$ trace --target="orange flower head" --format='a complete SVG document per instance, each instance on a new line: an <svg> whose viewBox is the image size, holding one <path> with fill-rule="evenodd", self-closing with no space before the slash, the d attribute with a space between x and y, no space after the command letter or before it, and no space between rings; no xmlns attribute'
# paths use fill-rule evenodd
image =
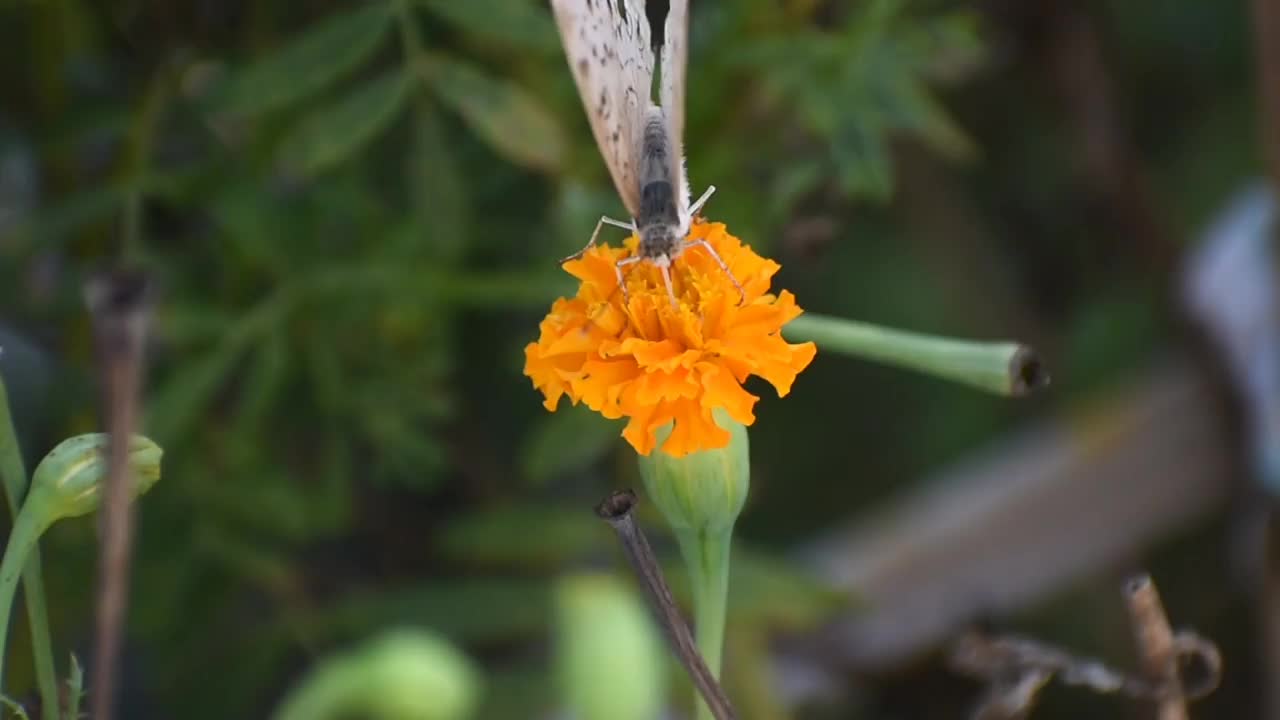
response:
<svg viewBox="0 0 1280 720"><path fill-rule="evenodd" d="M642 455L648 455L657 443L657 430L672 421L675 425L660 449L677 457L699 450L721 448L728 444L731 434L715 422L713 410L721 407L731 418L747 426L754 422L753 408L758 398L741 387L751 374L771 382L780 397L788 394L797 374L811 362L816 352L814 343L788 344L780 335L781 326L802 314L791 292L769 293L772 278L781 266L758 255L726 231L724 224L696 220L688 233L687 242L708 241L730 271L731 278L703 246L688 247L669 268L676 302L672 301L657 265L643 261L622 268L627 293L620 292L615 268L617 261L634 253L639 240L634 234L620 250L597 244L563 268L581 281L576 297L558 299L540 325L540 338L525 348L525 373L545 396L545 406L554 412L562 395L582 403L609 419L630 418L621 435Z"/></svg>

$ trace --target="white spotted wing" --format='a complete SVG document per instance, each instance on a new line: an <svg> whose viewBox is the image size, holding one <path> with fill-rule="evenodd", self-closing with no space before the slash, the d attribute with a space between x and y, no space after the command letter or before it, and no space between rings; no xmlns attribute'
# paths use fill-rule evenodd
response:
<svg viewBox="0 0 1280 720"><path fill-rule="evenodd" d="M642 0L552 0L552 6L568 61L584 104L593 133L619 195L631 217L638 217L640 209L640 184L637 173L644 114L650 103L653 80L653 59L649 27Z"/></svg>
<svg viewBox="0 0 1280 720"><path fill-rule="evenodd" d="M676 161L671 166L671 182L676 191L676 199L682 229L688 230L690 197L683 150L683 133L685 109L688 30L688 0L671 0L668 14L664 28L663 46L661 53L660 100L665 119L668 138Z"/></svg>

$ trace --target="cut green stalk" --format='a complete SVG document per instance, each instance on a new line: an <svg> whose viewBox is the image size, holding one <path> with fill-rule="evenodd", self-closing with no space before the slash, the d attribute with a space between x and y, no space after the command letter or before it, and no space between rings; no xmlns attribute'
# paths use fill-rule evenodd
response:
<svg viewBox="0 0 1280 720"><path fill-rule="evenodd" d="M1014 342L978 342L926 335L849 320L805 313L787 325L784 332L789 341L814 341L821 350L849 355L922 372L1005 396L1022 396L1047 384L1049 379L1036 353L1028 346Z"/></svg>
<svg viewBox="0 0 1280 720"><path fill-rule="evenodd" d="M57 674L53 654L38 545L33 544L26 556L26 564L21 573L32 648L35 675L41 699L43 720L58 720ZM0 476L15 529L9 544L17 534L17 521L22 503L27 491L27 477L11 414L6 385L0 375ZM10 622L9 611L7 607L0 619L6 629ZM0 667L2 669L6 646L0 641ZM3 687L3 673L0 669L0 687Z"/></svg>

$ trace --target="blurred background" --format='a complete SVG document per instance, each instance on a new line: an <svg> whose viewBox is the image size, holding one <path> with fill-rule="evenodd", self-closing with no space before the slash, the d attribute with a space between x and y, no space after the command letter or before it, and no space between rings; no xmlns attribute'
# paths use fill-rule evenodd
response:
<svg viewBox="0 0 1280 720"><path fill-rule="evenodd" d="M1272 562L1271 504L1280 487L1280 361L1272 183L1280 168L1264 149L1280 131L1259 89L1280 90L1280 57L1262 81L1258 37L1274 56L1280 39L1257 22L1274 3L1120 1L694 0L692 10L686 150L692 186L719 186L705 213L784 266L778 278L807 310L942 335L1027 341L1042 353L1054 383L1035 397L1014 400L823 352L782 402L759 382L750 496L737 533L724 682L746 720L967 717L982 687L946 668L946 643L978 620L1133 668L1133 643L1119 587L1138 568L1152 572L1173 621L1217 640L1227 663L1220 690L1192 708L1195 717L1280 718L1280 563ZM92 342L80 288L90 270L121 261L146 268L161 288L150 345L145 431L165 448L164 479L140 504L119 716L130 718L266 718L309 667L390 627L428 627L468 655L483 678L478 718L550 718L565 710L559 637L575 622L570 577L611 569L631 587L612 534L590 511L611 488L640 486L633 455L614 424L576 407L548 413L522 372L524 348L553 299L575 290L555 260L580 248L601 213L622 213L592 139L546 3L538 0L309 0L291 3L4 0L0 12L0 359L30 466L64 435L98 429ZM91 641L96 525L88 519L58 525L44 541L55 648L84 654ZM1050 685L1032 717L1148 717L1141 703ZM683 597L683 572L660 517L641 516ZM31 684L25 625L15 621L9 687ZM669 707L686 714L690 689L670 662Z"/></svg>

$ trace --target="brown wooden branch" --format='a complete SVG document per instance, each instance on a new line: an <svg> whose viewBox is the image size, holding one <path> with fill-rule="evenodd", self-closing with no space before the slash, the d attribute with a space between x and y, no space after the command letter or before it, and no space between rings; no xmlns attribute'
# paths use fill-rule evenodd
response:
<svg viewBox="0 0 1280 720"><path fill-rule="evenodd" d="M129 576L134 523L128 462L128 443L138 424L143 368L144 349L151 308L151 287L147 277L138 272L119 271L105 273L91 280L85 287L86 302L92 318L101 377L105 423L110 436L108 451L108 471L99 518L100 549L98 597L96 619L96 644L92 669L92 717L96 720L110 720L116 679L116 662L121 642L128 599Z"/></svg>
<svg viewBox="0 0 1280 720"><path fill-rule="evenodd" d="M1158 720L1186 720L1186 702L1204 697L1218 687L1222 669L1220 652L1213 642L1189 631L1172 631L1150 577L1142 575L1126 583L1124 591L1139 648L1142 674L1131 673L1031 638L974 631L963 634L952 647L948 663L956 672L983 680L988 688L972 716L984 720L1012 720L1028 717L1039 692L1052 678L1066 686L1084 688L1100 694L1117 694L1156 703ZM1198 665L1204 677L1189 688L1183 686L1181 670Z"/></svg>
<svg viewBox="0 0 1280 720"><path fill-rule="evenodd" d="M642 531L635 522L632 512L639 500L631 490L613 492L596 507L596 513L614 529L673 652L682 664L716 720L735 720L736 716L729 699L701 656L689 627L681 615L663 575L659 563Z"/></svg>

